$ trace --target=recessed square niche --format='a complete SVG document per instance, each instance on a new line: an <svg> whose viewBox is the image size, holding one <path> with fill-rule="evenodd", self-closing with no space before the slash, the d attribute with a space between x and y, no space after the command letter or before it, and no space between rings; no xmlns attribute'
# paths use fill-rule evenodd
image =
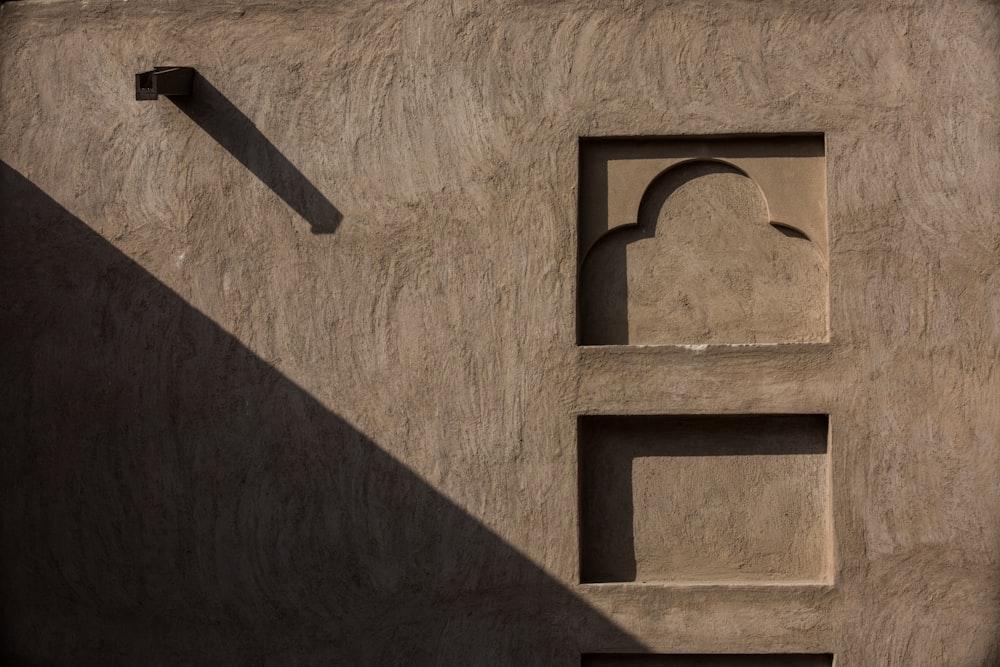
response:
<svg viewBox="0 0 1000 667"><path fill-rule="evenodd" d="M581 583L631 582L704 583L820 583L827 582L832 550L829 500L828 419L826 415L754 415L581 416L578 420Z"/></svg>
<svg viewBox="0 0 1000 667"><path fill-rule="evenodd" d="M828 273L825 148L822 134L773 136L582 139L580 145L579 223L578 342L582 345L657 345L819 342L828 340Z"/></svg>
<svg viewBox="0 0 1000 667"><path fill-rule="evenodd" d="M584 654L581 659L581 667L833 667L833 654L606 654Z"/></svg>

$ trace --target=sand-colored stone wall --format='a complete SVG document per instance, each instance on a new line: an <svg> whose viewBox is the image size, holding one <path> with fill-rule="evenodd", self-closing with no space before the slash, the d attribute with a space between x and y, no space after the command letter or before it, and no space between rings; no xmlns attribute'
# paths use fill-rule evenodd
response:
<svg viewBox="0 0 1000 667"><path fill-rule="evenodd" d="M665 2L21 0L0 6L0 490L0 636L6 660L26 664L331 664L976 667L1000 664L1000 10L991 0L900 2ZM165 64L197 69L191 98L135 101L135 74Z"/></svg>

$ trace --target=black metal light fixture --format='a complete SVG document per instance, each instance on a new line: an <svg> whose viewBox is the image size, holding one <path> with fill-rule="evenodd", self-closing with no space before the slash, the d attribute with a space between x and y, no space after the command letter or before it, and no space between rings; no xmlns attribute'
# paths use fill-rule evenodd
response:
<svg viewBox="0 0 1000 667"><path fill-rule="evenodd" d="M194 68L190 67L166 66L158 66L149 71L135 74L136 90L136 100L156 100L159 95L176 96L184 96L192 94Z"/></svg>

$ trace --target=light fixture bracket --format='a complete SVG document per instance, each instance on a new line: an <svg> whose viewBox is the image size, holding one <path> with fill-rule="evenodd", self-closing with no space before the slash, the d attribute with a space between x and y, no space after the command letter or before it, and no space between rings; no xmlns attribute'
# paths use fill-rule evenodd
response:
<svg viewBox="0 0 1000 667"><path fill-rule="evenodd" d="M159 95L176 96L188 96L192 93L194 73L194 68L190 67L168 66L157 66L149 71L135 74L136 94L136 100L157 100Z"/></svg>

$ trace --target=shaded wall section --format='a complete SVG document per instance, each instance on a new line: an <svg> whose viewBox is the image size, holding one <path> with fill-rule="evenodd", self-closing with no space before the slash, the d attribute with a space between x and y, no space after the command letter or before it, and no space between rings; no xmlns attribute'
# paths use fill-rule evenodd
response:
<svg viewBox="0 0 1000 667"><path fill-rule="evenodd" d="M2 393L0 415L5 431L2 459L2 627L6 659L25 664L578 664L582 644L598 636L626 650L640 647L503 541L147 273L13 169L2 164L0 183L6 218L0 228L2 263Z"/></svg>

